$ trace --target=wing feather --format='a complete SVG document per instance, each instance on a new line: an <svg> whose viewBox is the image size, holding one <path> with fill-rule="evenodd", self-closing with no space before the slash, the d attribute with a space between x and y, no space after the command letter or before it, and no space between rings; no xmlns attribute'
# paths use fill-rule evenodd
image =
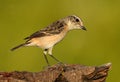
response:
<svg viewBox="0 0 120 82"><path fill-rule="evenodd" d="M64 22L59 20L60 21L57 21L53 23L47 27L36 32L29 36L25 38L25 40L28 39L29 40L33 38L41 37L46 36L50 36L55 34L59 34L62 30L63 31L65 23Z"/></svg>

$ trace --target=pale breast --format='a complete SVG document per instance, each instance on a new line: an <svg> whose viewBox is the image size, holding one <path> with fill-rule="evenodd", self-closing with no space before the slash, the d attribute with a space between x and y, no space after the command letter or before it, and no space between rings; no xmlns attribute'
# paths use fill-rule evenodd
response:
<svg viewBox="0 0 120 82"><path fill-rule="evenodd" d="M63 39L67 32L67 30L62 31L61 33L54 35L41 37L31 39L30 42L35 45L40 47L41 48L45 49L48 48L52 47L53 46L57 43L61 41Z"/></svg>

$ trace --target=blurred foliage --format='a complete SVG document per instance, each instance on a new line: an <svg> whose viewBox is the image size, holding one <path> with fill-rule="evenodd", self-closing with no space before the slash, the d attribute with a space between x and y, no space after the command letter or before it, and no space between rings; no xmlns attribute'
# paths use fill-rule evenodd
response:
<svg viewBox="0 0 120 82"><path fill-rule="evenodd" d="M11 48L25 41L21 40L27 36L28 36L32 33L48 25L54 21L69 15L73 15L74 14L81 17L88 31L76 30L69 32L65 39L60 43L54 47L53 54L60 60L66 63L76 64L93 65L98 65L110 62L112 63L112 68L110 72L109 71L109 76L107 80L107 82L120 82L119 76L120 70L120 63L119 65L120 59L120 26L120 0L57 0L5 0L0 0L0 37L1 46L0 51L0 71L11 71L15 70L24 71L22 70L31 71L38 71L42 70L45 65L46 67L46 63L44 59L42 54L42 50L36 47L27 47L19 49L13 52L10 51ZM52 64L57 63L48 56L49 60Z"/></svg>

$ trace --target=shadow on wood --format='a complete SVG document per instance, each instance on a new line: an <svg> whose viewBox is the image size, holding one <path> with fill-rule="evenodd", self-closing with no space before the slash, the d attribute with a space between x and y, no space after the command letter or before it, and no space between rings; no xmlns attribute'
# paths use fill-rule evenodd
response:
<svg viewBox="0 0 120 82"><path fill-rule="evenodd" d="M62 65L64 64L59 64L52 66L48 68L43 71L34 73L30 72L20 72L16 71L12 72L0 72L0 82L105 82L106 78L108 74L108 72L111 66L111 63L109 63L99 66L87 66L75 64L71 64L73 65L68 64Z"/></svg>

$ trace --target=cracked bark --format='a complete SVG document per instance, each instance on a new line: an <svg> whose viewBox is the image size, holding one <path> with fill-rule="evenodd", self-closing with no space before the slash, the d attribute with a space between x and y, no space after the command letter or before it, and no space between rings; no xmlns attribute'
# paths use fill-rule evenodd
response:
<svg viewBox="0 0 120 82"><path fill-rule="evenodd" d="M99 66L88 66L76 64L69 64L59 65L61 64L54 65L40 72L29 72L25 71L19 72L20 71L8 72L0 72L0 82L105 82L106 78L108 74L108 72L111 66L111 63L109 63Z"/></svg>

